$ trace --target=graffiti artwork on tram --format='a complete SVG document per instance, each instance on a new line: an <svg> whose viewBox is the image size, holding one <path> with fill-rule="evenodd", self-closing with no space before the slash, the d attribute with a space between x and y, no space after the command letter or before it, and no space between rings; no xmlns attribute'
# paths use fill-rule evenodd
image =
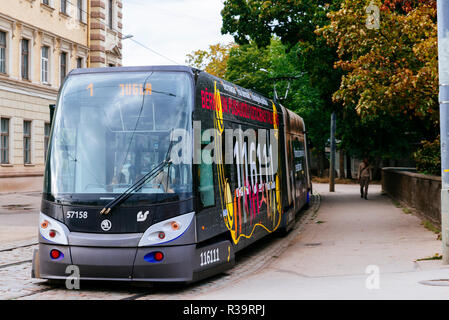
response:
<svg viewBox="0 0 449 320"><path fill-rule="evenodd" d="M282 212L280 178L278 143L279 136L278 131L278 115L274 103L272 103L273 111L269 120L265 116L258 118L264 121L273 123L273 130L261 129L256 130L248 129L244 131L240 128L236 129L224 129L222 98L215 82L213 99L214 105L214 143L218 180L221 207L223 214L224 223L229 230L235 245L243 238L251 238L257 228L262 228L270 233L276 230L280 225ZM237 186L231 189L230 176L230 170L229 163L233 163L237 177ZM225 133L225 145L233 148L225 147L225 159L221 159L223 152L221 143L223 133ZM264 211L269 219L262 218ZM249 107L256 111L253 107Z"/></svg>

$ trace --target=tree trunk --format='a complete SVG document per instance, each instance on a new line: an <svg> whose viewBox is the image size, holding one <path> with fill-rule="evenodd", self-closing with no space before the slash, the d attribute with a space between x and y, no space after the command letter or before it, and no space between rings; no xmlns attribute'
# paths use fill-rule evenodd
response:
<svg viewBox="0 0 449 320"><path fill-rule="evenodd" d="M339 172L340 170L339 178L342 179L345 177L345 169L344 156L345 154L343 149L340 149L339 154Z"/></svg>
<svg viewBox="0 0 449 320"><path fill-rule="evenodd" d="M324 152L320 150L318 154L318 163L319 173L319 177L323 177L324 169L324 156L325 158Z"/></svg>
<svg viewBox="0 0 449 320"><path fill-rule="evenodd" d="M346 157L347 174L347 177L348 179L352 179L351 161L351 158L349 154L347 152Z"/></svg>

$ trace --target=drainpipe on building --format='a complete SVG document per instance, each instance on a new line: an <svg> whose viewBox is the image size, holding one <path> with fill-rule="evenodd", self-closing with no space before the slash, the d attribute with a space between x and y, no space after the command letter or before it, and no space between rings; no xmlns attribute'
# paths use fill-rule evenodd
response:
<svg viewBox="0 0 449 320"><path fill-rule="evenodd" d="M90 0L87 0L87 41L88 53L87 64L87 68L90 68L90 61L91 57L90 52L90 32L91 34L90 17L91 11Z"/></svg>
<svg viewBox="0 0 449 320"><path fill-rule="evenodd" d="M449 264L449 152L449 101L449 1L445 0L437 0L438 43L439 79L440 126L441 158L441 175L442 179L441 200L441 224L442 230L443 264Z"/></svg>

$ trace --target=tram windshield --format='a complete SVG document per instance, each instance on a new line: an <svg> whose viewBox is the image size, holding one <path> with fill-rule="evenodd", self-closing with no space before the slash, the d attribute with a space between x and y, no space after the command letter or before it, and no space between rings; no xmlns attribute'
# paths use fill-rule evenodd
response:
<svg viewBox="0 0 449 320"><path fill-rule="evenodd" d="M68 195L72 203L100 200L111 200L110 194L121 194L166 158L172 135L174 130L191 133L191 112L193 108L192 84L188 74L179 72L111 72L74 75L68 78L60 95L51 141L45 176L44 195L52 199L59 198L66 200ZM191 196L192 190L191 162L181 160L166 167L134 193L145 195L146 200L162 201L175 196L179 199ZM130 198L127 203L140 198L136 196ZM179 148L181 159L183 149Z"/></svg>

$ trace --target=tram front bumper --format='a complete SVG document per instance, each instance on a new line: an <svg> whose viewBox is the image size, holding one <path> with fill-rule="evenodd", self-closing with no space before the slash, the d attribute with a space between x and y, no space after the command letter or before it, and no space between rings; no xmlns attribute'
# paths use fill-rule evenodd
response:
<svg viewBox="0 0 449 320"><path fill-rule="evenodd" d="M164 282L191 282L203 279L231 268L235 263L234 251L230 241L226 240L197 248L196 244L169 246L139 247L105 247L65 246L40 243L38 252L34 255L33 260L32 276L37 278L65 280L69 277L81 280L106 280L129 281ZM152 258L156 252L162 253L163 259L159 261ZM57 260L51 254L52 250L57 250L62 254Z"/></svg>
<svg viewBox="0 0 449 320"><path fill-rule="evenodd" d="M76 275L81 280L105 280L162 282L166 281L183 282L189 282L193 280L194 263L196 244L186 245L161 247L117 248L70 246L65 246L40 243L38 252L33 259L33 275L38 278L63 280ZM160 261L153 261L147 256L154 252L162 252L164 258ZM58 250L61 254L60 258L54 259L51 255L51 250ZM67 268L74 265L80 273L74 274L74 268Z"/></svg>

